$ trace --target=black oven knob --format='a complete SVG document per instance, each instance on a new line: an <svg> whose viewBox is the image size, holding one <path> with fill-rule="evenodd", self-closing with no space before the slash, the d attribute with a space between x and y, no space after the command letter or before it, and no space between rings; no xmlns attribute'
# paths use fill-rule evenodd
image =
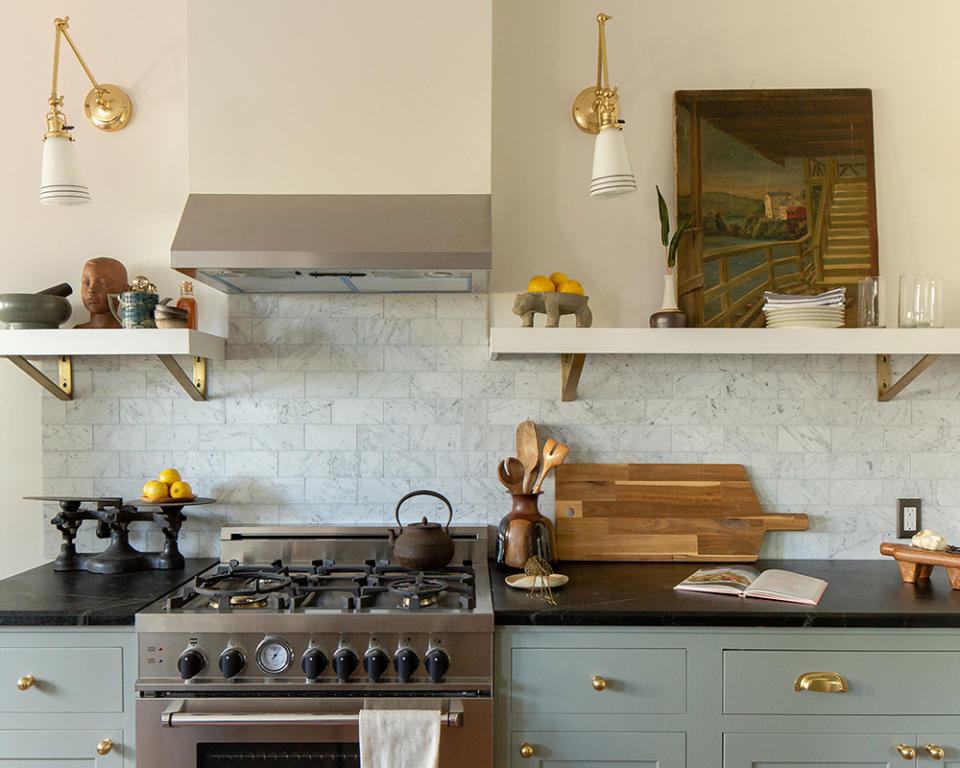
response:
<svg viewBox="0 0 960 768"><path fill-rule="evenodd" d="M203 654L200 650L193 648L187 648L179 657L177 664L181 679L188 680L194 677L202 671L206 665L206 660Z"/></svg>
<svg viewBox="0 0 960 768"><path fill-rule="evenodd" d="M301 664L302 669L306 678L310 680L314 680L320 677L327 665L328 659L325 653L320 648L310 648L303 653Z"/></svg>
<svg viewBox="0 0 960 768"><path fill-rule="evenodd" d="M402 683L408 683L419 665L419 659L415 651L410 648L401 648L395 653L393 661L394 667Z"/></svg>
<svg viewBox="0 0 960 768"><path fill-rule="evenodd" d="M358 666L359 661L355 652L349 648L341 647L334 653L333 662L333 667L339 682L345 683Z"/></svg>
<svg viewBox="0 0 960 768"><path fill-rule="evenodd" d="M376 682L384 672L388 669L390 661L386 652L382 648L374 647L367 650L364 655L363 664L364 668L371 683Z"/></svg>
<svg viewBox="0 0 960 768"><path fill-rule="evenodd" d="M224 678L231 678L239 674L244 668L246 661L245 655L239 648L233 647L229 647L220 654L219 661L219 668Z"/></svg>
<svg viewBox="0 0 960 768"><path fill-rule="evenodd" d="M450 665L450 660L448 655L442 648L434 647L427 652L424 661L424 665L433 683L437 683L441 682Z"/></svg>

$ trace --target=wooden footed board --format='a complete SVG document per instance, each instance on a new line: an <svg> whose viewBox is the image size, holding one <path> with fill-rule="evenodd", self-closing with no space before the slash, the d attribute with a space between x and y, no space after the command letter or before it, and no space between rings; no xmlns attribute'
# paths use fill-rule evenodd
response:
<svg viewBox="0 0 960 768"><path fill-rule="evenodd" d="M570 561L692 561L751 562L757 560L764 533L769 530L807 530L808 524L806 514L773 514L763 512L743 465L633 464L563 464L557 468L555 479L555 516L559 559Z"/></svg>

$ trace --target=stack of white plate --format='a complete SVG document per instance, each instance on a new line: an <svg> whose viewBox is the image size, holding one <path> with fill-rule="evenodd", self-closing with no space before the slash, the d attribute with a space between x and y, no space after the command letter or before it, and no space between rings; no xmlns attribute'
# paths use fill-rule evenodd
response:
<svg viewBox="0 0 960 768"><path fill-rule="evenodd" d="M838 328L844 325L844 307L814 306L808 307L798 306L796 307L772 308L765 308L766 326L773 328Z"/></svg>

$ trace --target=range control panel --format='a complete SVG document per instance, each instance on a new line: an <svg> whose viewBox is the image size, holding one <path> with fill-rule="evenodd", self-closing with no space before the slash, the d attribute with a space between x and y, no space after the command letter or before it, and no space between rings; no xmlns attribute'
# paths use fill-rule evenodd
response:
<svg viewBox="0 0 960 768"><path fill-rule="evenodd" d="M489 634L465 633L398 634L332 633L282 635L266 633L211 633L190 636L182 634L147 634L139 637L139 675L142 681L164 680L195 684L232 682L261 683L273 681L323 685L398 685L424 687L455 683L473 686L478 679L489 680L492 675L492 639Z"/></svg>

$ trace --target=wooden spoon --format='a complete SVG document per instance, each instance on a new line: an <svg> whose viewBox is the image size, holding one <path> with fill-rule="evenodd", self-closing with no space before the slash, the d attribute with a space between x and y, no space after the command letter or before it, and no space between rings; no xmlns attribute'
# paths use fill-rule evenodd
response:
<svg viewBox="0 0 960 768"><path fill-rule="evenodd" d="M523 465L517 457L510 457L499 462L497 469L498 478L505 488L512 493L517 494L523 493L524 473L524 469Z"/></svg>
<svg viewBox="0 0 960 768"><path fill-rule="evenodd" d="M517 455L524 468L523 487L523 493L530 493L534 480L534 476L540 462L540 447L535 424L528 418L517 427L516 436L516 443Z"/></svg>
<svg viewBox="0 0 960 768"><path fill-rule="evenodd" d="M551 438L545 442L543 449L543 460L541 466L540 474L532 490L534 494L538 493L544 480L551 469L563 463L569 452L569 447Z"/></svg>

